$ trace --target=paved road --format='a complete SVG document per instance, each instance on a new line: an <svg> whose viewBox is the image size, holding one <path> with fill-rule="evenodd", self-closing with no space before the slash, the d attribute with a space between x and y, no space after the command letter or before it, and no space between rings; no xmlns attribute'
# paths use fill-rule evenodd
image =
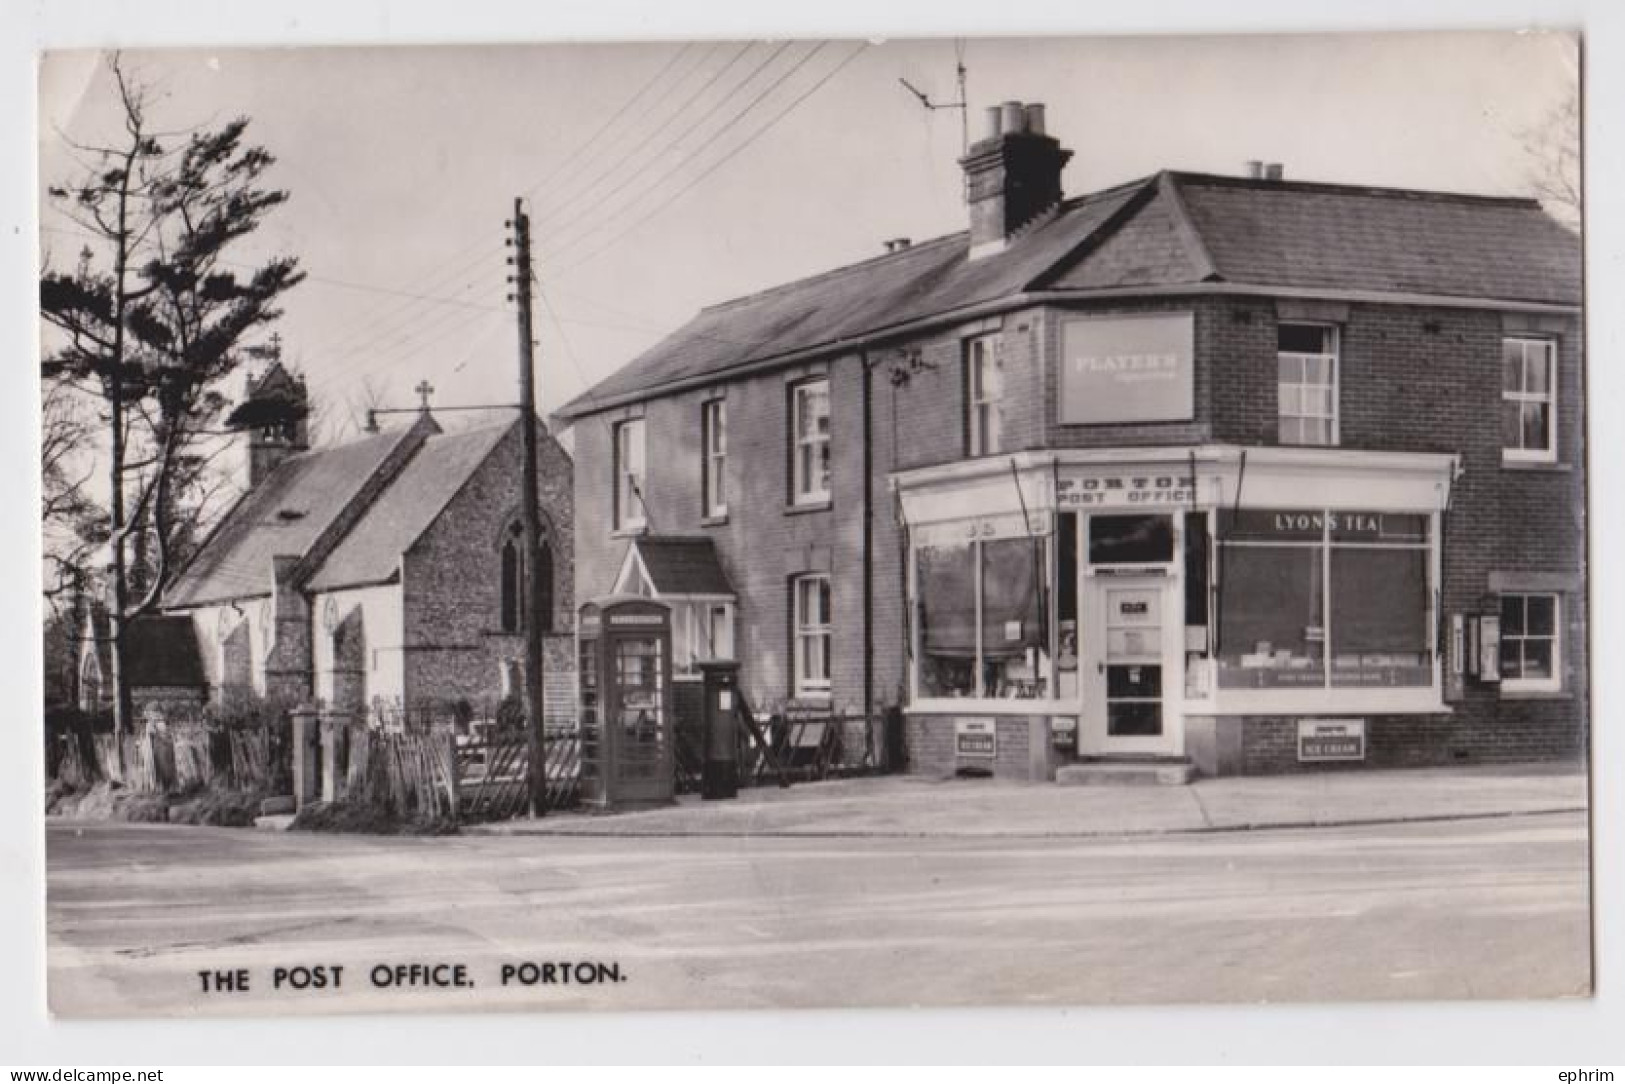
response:
<svg viewBox="0 0 1625 1084"><path fill-rule="evenodd" d="M1130 1003L1580 996L1590 989L1585 821L1576 814L1471 821L1102 840L1006 839L599 839L483 837L380 839L169 826L52 823L48 827L50 998L57 1014L357 1011L406 1006L438 1011L482 1007L698 1007ZM593 985L502 986L502 965L595 960L620 968ZM376 988L368 978L376 964L464 964L472 988ZM341 964L341 990L272 990L275 967ZM249 992L201 995L198 971L248 970Z"/></svg>

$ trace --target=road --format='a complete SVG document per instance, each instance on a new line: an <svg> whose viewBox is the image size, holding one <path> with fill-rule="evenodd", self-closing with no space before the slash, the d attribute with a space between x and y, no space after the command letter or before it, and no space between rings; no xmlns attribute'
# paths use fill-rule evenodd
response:
<svg viewBox="0 0 1625 1084"><path fill-rule="evenodd" d="M388 1008L708 1008L1501 998L1585 995L1590 987L1587 859L1583 816L1558 814L1469 821L1120 839L596 838L468 836L430 839L367 838L172 826L52 822L48 827L49 991L53 1012L66 1015L371 1011ZM375 967L464 964L467 987L375 986ZM273 989L276 968L342 966L339 989ZM553 969L554 984L502 985L502 967L526 963L600 962L600 969ZM248 973L248 990L202 993L200 971Z"/></svg>

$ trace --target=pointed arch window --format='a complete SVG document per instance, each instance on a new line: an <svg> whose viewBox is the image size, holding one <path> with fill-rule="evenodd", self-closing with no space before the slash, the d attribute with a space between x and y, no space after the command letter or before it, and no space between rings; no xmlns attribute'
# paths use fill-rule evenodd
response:
<svg viewBox="0 0 1625 1084"><path fill-rule="evenodd" d="M526 594L530 586L524 559L523 527L517 523L510 526L504 537L500 555L500 628L503 633L517 634L525 628ZM541 594L536 605L541 615L543 633L551 631L553 623L553 563L551 547L545 532L539 543L536 583Z"/></svg>

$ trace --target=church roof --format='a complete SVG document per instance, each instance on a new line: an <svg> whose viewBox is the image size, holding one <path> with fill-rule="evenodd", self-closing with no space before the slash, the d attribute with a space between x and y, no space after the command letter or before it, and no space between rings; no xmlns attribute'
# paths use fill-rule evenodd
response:
<svg viewBox="0 0 1625 1084"><path fill-rule="evenodd" d="M207 540L167 593L164 603L169 609L271 594L274 556L304 557L314 543L361 495L361 490L398 446L415 438L412 426L333 447L290 456L239 501Z"/></svg>
<svg viewBox="0 0 1625 1084"><path fill-rule="evenodd" d="M568 420L753 368L848 350L915 323L953 319L978 307L1119 295L1136 290L1218 289L1228 285L1307 296L1415 297L1578 306L1581 300L1579 239L1543 212L1535 200L1165 171L1150 177L1064 202L1017 233L1001 251L970 260L968 234L956 233L708 308L557 413Z"/></svg>
<svg viewBox="0 0 1625 1084"><path fill-rule="evenodd" d="M424 532L506 435L517 429L517 418L503 423L430 436L391 483L306 582L307 589L322 590L386 582L397 574L401 557Z"/></svg>

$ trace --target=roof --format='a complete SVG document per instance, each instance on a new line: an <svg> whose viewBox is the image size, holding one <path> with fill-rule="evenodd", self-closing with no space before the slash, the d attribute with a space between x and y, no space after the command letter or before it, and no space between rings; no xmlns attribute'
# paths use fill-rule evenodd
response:
<svg viewBox="0 0 1625 1084"><path fill-rule="evenodd" d="M418 539L505 436L517 427L517 419L504 423L430 436L397 476L321 564L304 586L316 590L385 582L397 573L402 554Z"/></svg>
<svg viewBox="0 0 1625 1084"><path fill-rule="evenodd" d="M411 426L335 447L289 456L227 514L217 530L208 538L167 594L163 605L173 609L271 593L274 556L301 557L355 499L361 489L399 444L417 438Z"/></svg>
<svg viewBox="0 0 1625 1084"><path fill-rule="evenodd" d="M1224 284L1328 293L1381 292L1473 300L1578 305L1581 298L1579 239L1527 199L1166 172L1065 202L1018 233L997 253L969 260L969 234L960 232L705 309L688 323L557 412L567 420L752 365L854 347L899 327L989 302L1030 297L1087 297L1090 291Z"/></svg>
<svg viewBox="0 0 1625 1084"><path fill-rule="evenodd" d="M722 568L712 539L704 536L663 536L650 535L637 538L633 543L657 596L716 595L734 595L734 589Z"/></svg>

